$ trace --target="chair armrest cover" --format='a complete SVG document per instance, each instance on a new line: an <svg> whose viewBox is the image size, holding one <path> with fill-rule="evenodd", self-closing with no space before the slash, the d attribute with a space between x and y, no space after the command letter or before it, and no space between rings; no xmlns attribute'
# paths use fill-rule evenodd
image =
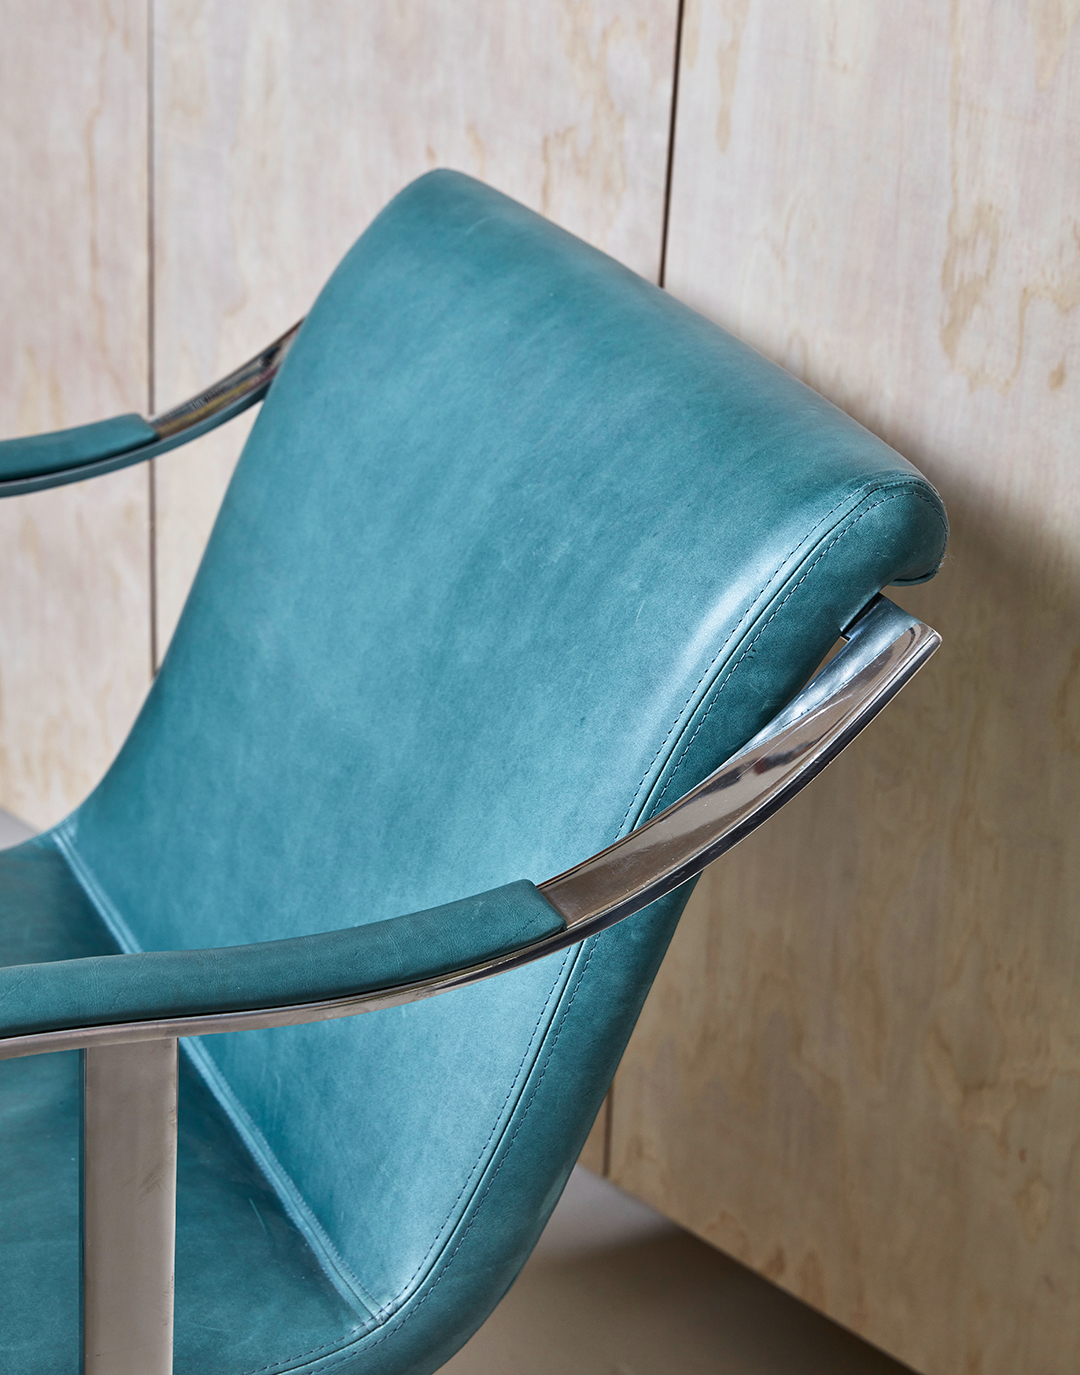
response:
<svg viewBox="0 0 1080 1375"><path fill-rule="evenodd" d="M0 498L28 493L100 475L157 457L227 422L264 398L300 330L302 320L241 366L194 397L149 421L133 413L70 429L24 438L0 441Z"/></svg>
<svg viewBox="0 0 1080 1375"><path fill-rule="evenodd" d="M159 437L155 429L138 414L132 413L69 429L28 437L0 441L0 481L41 476L79 468L87 464L123 454L157 441Z"/></svg>
<svg viewBox="0 0 1080 1375"><path fill-rule="evenodd" d="M0 968L0 1038L64 1029L313 1002L402 985L469 966L566 930L566 922L530 881L523 880L443 906L363 926L282 940L224 948L110 955Z"/></svg>

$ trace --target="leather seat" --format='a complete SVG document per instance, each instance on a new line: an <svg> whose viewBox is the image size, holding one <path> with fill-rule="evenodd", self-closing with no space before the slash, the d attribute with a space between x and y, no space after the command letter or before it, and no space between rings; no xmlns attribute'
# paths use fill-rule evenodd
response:
<svg viewBox="0 0 1080 1375"><path fill-rule="evenodd" d="M283 1354L308 1359L321 1349L339 1349L357 1337L365 1318L330 1281L301 1233L211 1092L189 1061L181 1066L177 1234L177 1369L207 1373L277 1369ZM80 1065L77 1050L0 1062L0 1139L3 1143L0 1212L0 1342L4 1371L65 1375L80 1371L79 1213ZM0 963L8 965L113 953L118 947L53 844L36 841L0 855Z"/></svg>
<svg viewBox="0 0 1080 1375"><path fill-rule="evenodd" d="M494 191L443 171L414 182L375 220L328 282L273 384L234 476L174 640L133 732L103 782L73 815L46 836L0 857L0 964L21 965L121 951L230 947L379 922L526 878L538 882L617 840L690 789L758 732L806 680L842 631L883 586L929 578L942 560L947 528L938 494L903 458L790 376L633 273ZM358 1018L190 1040L182 1086L176 1286L177 1375L434 1371L468 1338L513 1281L549 1216L591 1126L692 885L686 885L604 933L486 983ZM78 1367L78 1065L72 1052L0 1063L0 1348L4 1370L74 1375Z"/></svg>

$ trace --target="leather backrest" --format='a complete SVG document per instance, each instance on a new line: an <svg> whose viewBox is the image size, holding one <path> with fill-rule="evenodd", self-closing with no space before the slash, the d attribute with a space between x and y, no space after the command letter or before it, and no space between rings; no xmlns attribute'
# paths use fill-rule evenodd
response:
<svg viewBox="0 0 1080 1375"><path fill-rule="evenodd" d="M379 920L526 877L539 882L608 843L684 792L757 730L804 681L847 622L884 584L930 577L943 555L946 522L935 491L897 454L801 384L636 275L494 191L445 171L410 185L359 239L314 306L253 429L162 671L110 775L59 835L76 868L127 943L149 949L234 944ZM432 1002L336 1023L206 1040L201 1064L359 1313L395 1333L405 1370L434 1332L476 1323L513 1276L555 1199L591 1122L686 897L678 894L564 957Z"/></svg>

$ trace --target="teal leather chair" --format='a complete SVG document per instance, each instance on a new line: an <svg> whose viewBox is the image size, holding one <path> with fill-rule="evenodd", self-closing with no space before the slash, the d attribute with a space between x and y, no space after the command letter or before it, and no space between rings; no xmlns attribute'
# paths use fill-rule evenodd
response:
<svg viewBox="0 0 1080 1375"><path fill-rule="evenodd" d="M160 1375L201 1375L433 1372L464 1343L515 1279L556 1202L597 1112L699 868L752 829L830 760L934 650L937 635L878 595L885 585L928 579L942 560L947 526L938 494L904 459L806 387L655 287L502 195L458 174L435 172L402 191L349 252L302 325L244 369L176 412L0 444L0 494L14 495L161 454L266 395L161 671L128 740L99 788L61 825L0 856L0 1363L7 1375ZM842 632L848 645L805 685Z"/></svg>

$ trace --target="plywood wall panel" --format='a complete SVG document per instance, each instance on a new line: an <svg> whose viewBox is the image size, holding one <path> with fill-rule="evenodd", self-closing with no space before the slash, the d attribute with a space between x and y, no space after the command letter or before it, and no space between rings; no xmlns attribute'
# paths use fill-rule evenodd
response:
<svg viewBox="0 0 1080 1375"><path fill-rule="evenodd" d="M9 436L35 433L147 407L147 67L145 5L134 0L56 0L34 7L8 0L0 8L4 36L0 48L0 256L4 317L0 340L0 433ZM150 681L148 492L146 472L134 469L86 485L0 502L0 804L40 827L58 819L90 790L122 741Z"/></svg>
<svg viewBox="0 0 1080 1375"><path fill-rule="evenodd" d="M1080 1348L1080 844L1080 474L1075 457L1080 414L1080 9L1049 2L865 3L861 0L687 0L667 279L670 288L832 397L920 465L944 493L955 534L938 581L896 597L942 630L946 644L929 667L859 743L782 816L708 874L694 899L615 1083L612 1152L614 1179L928 1375L1072 1371Z"/></svg>
<svg viewBox="0 0 1080 1375"><path fill-rule="evenodd" d="M337 1L317 8L291 0L248 6L217 0L155 0L157 399L163 405L204 384L250 355L302 315L338 260L382 205L407 182L434 166L451 166L478 176L541 211L655 279L659 267L676 16L676 0L567 0L551 5L446 5L426 0L358 6ZM235 438L207 441L205 455L166 457L157 467L157 531L160 641L168 639L240 444Z"/></svg>
<svg viewBox="0 0 1080 1375"><path fill-rule="evenodd" d="M608 1100L605 1099L579 1157L578 1163L594 1173L602 1176L606 1174L608 1169L608 1149L609 1135Z"/></svg>

